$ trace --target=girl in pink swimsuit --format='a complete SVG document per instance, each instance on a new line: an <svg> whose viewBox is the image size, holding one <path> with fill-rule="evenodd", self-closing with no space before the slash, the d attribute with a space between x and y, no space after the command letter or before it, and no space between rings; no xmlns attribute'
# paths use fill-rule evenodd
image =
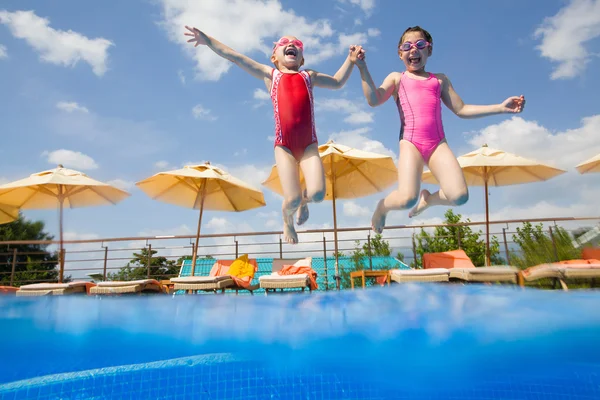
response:
<svg viewBox="0 0 600 400"><path fill-rule="evenodd" d="M317 86L332 89L338 89L344 86L350 75L357 58L364 55L361 46L350 46L349 55L341 67L333 77L313 70L299 70L304 63L303 42L292 36L284 36L274 43L271 61L275 68L257 62L235 51L197 29L186 26L186 36L193 36L187 41L200 45L205 45L220 56L231 61L253 76L264 81L273 103L275 122L275 137L274 150L276 163L284 196L282 211L284 224L283 231L285 241L293 244L298 242L297 234L294 226L294 214L297 213L297 223L301 226L308 218L308 202L320 202L324 199L326 190L323 165L318 151L318 144L315 126L312 87ZM302 191L299 178L299 168L305 177L306 188Z"/></svg>
<svg viewBox="0 0 600 400"><path fill-rule="evenodd" d="M457 160L446 142L441 116L441 106L442 102L455 114L461 118L472 118L504 113L522 113L525 103L524 96L510 97L500 104L492 105L466 105L454 90L450 81L444 74L426 72L425 68L428 58L432 55L433 43L431 35L420 26L409 27L403 34L398 45L398 54L407 69L403 72L392 72L384 80L380 87L376 87L369 73L363 56L356 61L361 73L363 92L369 104L373 107L381 105L393 96L398 108L401 124L399 141L398 188L379 202L372 218L372 229L379 234L383 231L388 211L412 208L408 216L413 217L424 211L428 206L439 205L457 206L464 204L468 199L468 191L464 176ZM419 191L423 167L427 164L440 185L440 190L432 194L426 190Z"/></svg>

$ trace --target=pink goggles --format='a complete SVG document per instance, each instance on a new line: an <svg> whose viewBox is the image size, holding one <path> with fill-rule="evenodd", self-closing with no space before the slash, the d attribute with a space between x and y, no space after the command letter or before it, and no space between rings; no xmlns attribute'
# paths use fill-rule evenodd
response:
<svg viewBox="0 0 600 400"><path fill-rule="evenodd" d="M280 38L278 42L274 42L274 48L273 46L274 51L277 47L281 46L285 46L291 43L295 46L302 50L303 48L303 42L297 39L291 40L287 38L283 37L281 38Z"/></svg>
<svg viewBox="0 0 600 400"><path fill-rule="evenodd" d="M429 42L422 39L421 39L414 43L409 42L405 42L400 45L400 50L404 51L408 51L412 48L415 47L420 50L424 49L429 46L431 46Z"/></svg>

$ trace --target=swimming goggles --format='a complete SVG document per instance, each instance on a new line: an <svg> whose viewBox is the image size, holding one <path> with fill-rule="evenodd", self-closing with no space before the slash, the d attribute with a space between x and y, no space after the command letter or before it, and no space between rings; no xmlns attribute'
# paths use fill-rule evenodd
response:
<svg viewBox="0 0 600 400"><path fill-rule="evenodd" d="M274 42L274 46L273 48L275 49L280 46L284 46L290 43L291 43L297 47L302 50L303 48L303 42L297 39L291 40L287 38L283 37L278 42Z"/></svg>
<svg viewBox="0 0 600 400"><path fill-rule="evenodd" d="M429 46L430 46L430 43L425 40L421 39L416 42L417 43L406 42L402 43L400 47L400 50L404 51L408 51L413 47L415 47L420 50L424 49Z"/></svg>

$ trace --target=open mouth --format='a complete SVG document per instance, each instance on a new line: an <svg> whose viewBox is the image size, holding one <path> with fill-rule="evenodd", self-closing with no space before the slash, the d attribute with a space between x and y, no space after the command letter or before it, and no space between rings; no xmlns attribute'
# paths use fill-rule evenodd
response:
<svg viewBox="0 0 600 400"><path fill-rule="evenodd" d="M409 59L408 59L410 64L416 64L420 63L421 59L421 57L416 56L414 57L409 57Z"/></svg>
<svg viewBox="0 0 600 400"><path fill-rule="evenodd" d="M296 57L298 53L297 49L293 47L288 47L285 51L284 55L285 54L287 56Z"/></svg>

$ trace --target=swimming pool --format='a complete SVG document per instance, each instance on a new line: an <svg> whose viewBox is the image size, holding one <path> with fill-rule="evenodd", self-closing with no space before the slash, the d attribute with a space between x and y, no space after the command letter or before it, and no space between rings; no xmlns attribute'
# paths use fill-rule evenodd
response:
<svg viewBox="0 0 600 400"><path fill-rule="evenodd" d="M110 298L76 297L0 298L0 334L2 349L0 372L0 399L397 399L600 399L600 293L523 290L515 287L407 284L366 290L271 296L153 296Z"/></svg>

